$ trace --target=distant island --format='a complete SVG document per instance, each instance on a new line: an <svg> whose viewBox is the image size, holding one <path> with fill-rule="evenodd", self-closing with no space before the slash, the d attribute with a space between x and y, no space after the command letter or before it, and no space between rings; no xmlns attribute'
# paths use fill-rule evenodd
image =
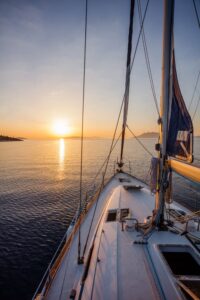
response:
<svg viewBox="0 0 200 300"><path fill-rule="evenodd" d="M144 133L143 133L140 135L136 137L143 138L158 138L159 134L158 132L146 132Z"/></svg>
<svg viewBox="0 0 200 300"><path fill-rule="evenodd" d="M6 142L19 141L23 141L23 139L19 138L10 137L8 136L0 135L0 142Z"/></svg>

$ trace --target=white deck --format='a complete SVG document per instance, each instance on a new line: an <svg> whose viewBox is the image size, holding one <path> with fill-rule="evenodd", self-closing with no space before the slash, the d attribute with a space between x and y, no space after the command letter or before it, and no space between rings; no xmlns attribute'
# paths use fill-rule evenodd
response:
<svg viewBox="0 0 200 300"><path fill-rule="evenodd" d="M92 299L145 299L145 295L148 295L148 299L157 299L159 298L156 287L145 257L143 246L134 245L133 242L138 237L138 232L134 232L122 231L120 222L106 222L102 221L102 226L99 230L99 234L98 239L102 233L101 241L99 249L97 244L95 251L98 252L98 257L101 261L97 263L96 271L95 273L95 268L91 268L86 283L82 299L90 299L92 290ZM121 208L125 208L129 207L133 212L133 216L143 221L143 217L139 210L141 194L145 195L146 191L129 192L124 190L124 188L120 186L114 192L110 200L108 209ZM150 206L148 202L148 195L145 200L141 202L142 208L148 212L148 215L151 214ZM96 262L96 255L94 254L91 265L95 266ZM137 200L137 206L133 206ZM142 289L138 288L142 284Z"/></svg>
<svg viewBox="0 0 200 300"><path fill-rule="evenodd" d="M59 299L68 299L71 291L74 286L76 288L77 283L80 279L80 275L83 271L84 265L78 265L77 262L78 237L78 234L74 235L74 240L69 251L65 256L59 269L53 281L50 289L46 298L46 299L50 300ZM113 191L119 183L117 179L113 179L106 187L104 191L101 195L99 199L96 211L94 220L93 222L86 252L86 258L88 253L88 248L90 244L91 238L94 232L96 225L106 203ZM82 245L84 245L93 214L95 206L95 204L91 208L87 215L84 222L81 227L81 239Z"/></svg>
<svg viewBox="0 0 200 300"><path fill-rule="evenodd" d="M91 232L85 257L86 262L88 253L98 221L103 211L105 211L98 228L87 278L86 279L81 299L140 299L183 299L183 295L180 292L170 271L159 250L159 245L190 245L187 239L183 236L167 232L160 232L154 231L148 240L148 244L136 244L132 243L141 239L140 233L136 231L122 231L121 223L117 221L111 222L106 222L107 210L114 209L129 208L132 213L132 216L142 223L146 217L152 215L152 211L154 207L154 198L144 184L131 177L131 184L139 184L145 187L141 190L130 190L126 191L123 187L124 183L119 183L118 177L126 177L127 175L118 174L106 187L99 200ZM64 257L61 265L52 283L48 293L46 299L50 300L61 299L65 300L69 298L70 293L72 289L76 290L76 300L79 296L81 279L85 265L77 265L77 233L69 251ZM90 210L81 228L82 243L83 247L94 210L94 205Z"/></svg>

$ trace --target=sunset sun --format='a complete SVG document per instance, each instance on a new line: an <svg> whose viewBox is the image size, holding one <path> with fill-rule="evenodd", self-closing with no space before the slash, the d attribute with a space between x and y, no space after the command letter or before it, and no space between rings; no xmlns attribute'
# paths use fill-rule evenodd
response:
<svg viewBox="0 0 200 300"><path fill-rule="evenodd" d="M69 126L67 121L65 120L56 120L53 124L53 131L54 135L58 136L59 137L63 137L69 135L71 132L71 130Z"/></svg>

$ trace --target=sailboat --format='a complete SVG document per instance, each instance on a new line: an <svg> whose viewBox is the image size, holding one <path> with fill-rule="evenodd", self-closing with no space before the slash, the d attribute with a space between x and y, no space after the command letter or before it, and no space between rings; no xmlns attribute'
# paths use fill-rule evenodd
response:
<svg viewBox="0 0 200 300"><path fill-rule="evenodd" d="M171 190L172 170L193 181L200 183L200 169L192 165L193 157L193 125L182 96L178 82L175 63L175 56L173 35L174 0L164 0L163 42L161 102L158 122L160 130L160 137L156 148L159 157L152 159L152 175L150 187L124 171L123 152L128 110L133 22L135 0L131 0L129 34L128 41L126 81L124 99L124 109L120 158L116 173L106 183L103 178L102 183L97 193L84 208L81 204L78 212L74 218L59 248L53 258L33 298L37 300L74 299L154 299L200 299L200 217L198 213L193 213L171 199Z"/></svg>

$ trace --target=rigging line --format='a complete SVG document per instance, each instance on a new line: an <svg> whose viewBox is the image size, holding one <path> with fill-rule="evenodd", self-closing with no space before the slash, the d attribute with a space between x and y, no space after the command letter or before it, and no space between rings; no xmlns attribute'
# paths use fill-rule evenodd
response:
<svg viewBox="0 0 200 300"><path fill-rule="evenodd" d="M130 68L130 75L132 71L132 70L136 55L140 39L144 23L148 7L149 3L150 0L147 0L147 2L144 13L142 21L140 28L140 30L137 41L135 49L132 60Z"/></svg>
<svg viewBox="0 0 200 300"><path fill-rule="evenodd" d="M84 257L88 241L90 233L94 218L96 211L97 206L100 194L103 187L105 177L107 170L108 165L112 151L116 135L120 119L124 103L125 99L125 92L122 100L120 109L117 120L113 135L111 144L109 152L107 159L106 164L102 178L101 184L97 198L95 205L94 213L93 214L89 229L86 240L83 252L83 257Z"/></svg>
<svg viewBox="0 0 200 300"><path fill-rule="evenodd" d="M100 168L94 178L93 182L93 184L100 173L106 163L109 156L110 155L108 155ZM119 140L122 134L122 132L121 132L118 137L116 141L115 142L115 143L112 148L111 152L113 152L113 151Z"/></svg>
<svg viewBox="0 0 200 300"><path fill-rule="evenodd" d="M97 207L99 198L100 198L100 194L102 190L104 183L105 176L106 174L109 161L112 151L117 128L119 123L119 118L121 114L122 109L122 105L121 107L117 123L113 137L113 138L110 149L108 157L104 171L102 178L101 184L100 187L97 198L95 205L95 207L92 218L89 229L86 240L84 247L83 253L83 257L84 257L87 246L87 245L93 222ZM121 137L121 134L120 135Z"/></svg>
<svg viewBox="0 0 200 300"><path fill-rule="evenodd" d="M81 212L82 200L82 188L83 162L83 149L84 129L84 120L85 100L85 84L86 64L86 60L87 40L87 22L88 4L88 0L85 0L85 22L84 41L84 54L83 73L83 78L82 97L82 115L81 134L81 153L80 172L80 182L79 209L79 213ZM81 258L80 259L81 247L81 225L79 226L78 243L78 263L80 262Z"/></svg>
<svg viewBox="0 0 200 300"><path fill-rule="evenodd" d="M84 257L87 245L89 238L90 233L96 211L97 205L98 205L98 201L100 197L100 194L104 184L104 181L107 170L108 165L112 151L115 138L117 130L119 123L120 118L123 106L125 98L125 96L124 95L121 105L120 110L118 116L117 121L113 135L113 136L109 152L108 157L104 171L102 178L101 186L100 187L97 198L95 205L95 207L92 218L89 229L86 240L84 247L83 253L83 257Z"/></svg>
<svg viewBox="0 0 200 300"><path fill-rule="evenodd" d="M200 71L199 71L196 82L193 93L190 103L188 107L188 109L189 111L193 102L196 90L200 76Z"/></svg>
<svg viewBox="0 0 200 300"><path fill-rule="evenodd" d="M199 99L198 99L196 107L193 115L192 120L193 121L197 112L198 107L200 102L200 96L199 94Z"/></svg>
<svg viewBox="0 0 200 300"><path fill-rule="evenodd" d="M120 156L120 160L119 167L122 167L123 165L123 154L125 135L126 127L128 111L129 98L130 80L130 68L131 58L132 46L133 26L133 22L135 6L135 0L131 0L130 3L130 14L129 25L128 42L127 55L126 70L125 89L125 93L124 110L123 117L122 132L121 149Z"/></svg>
<svg viewBox="0 0 200 300"><path fill-rule="evenodd" d="M100 168L95 176L91 185L91 188L93 186L96 180L96 179L100 173L104 166L107 161L108 157L109 156L107 156L104 162ZM112 153L118 142L122 134L122 132L121 132L118 137L116 141L115 142L115 143L112 148L111 153ZM90 189L89 188L86 192L86 194L87 194Z"/></svg>
<svg viewBox="0 0 200 300"><path fill-rule="evenodd" d="M143 46L145 57L146 64L149 77L151 87L154 100L156 108L158 115L159 119L160 117L159 108L156 94L155 89L155 87L152 74L150 61L149 59L148 50L146 42L146 38L144 28L144 26L143 25L142 32L142 36ZM142 16L141 5L141 1L139 0L137 1L138 5L138 11L140 22L140 27L142 24Z"/></svg>
<svg viewBox="0 0 200 300"><path fill-rule="evenodd" d="M130 132L138 142L148 154L152 157L153 157L153 155L141 141L133 132L129 127L127 124L127 127Z"/></svg>
<svg viewBox="0 0 200 300"><path fill-rule="evenodd" d="M90 226L86 240L85 247L84 245L83 258L85 253L89 237L96 210L99 198L100 193L103 186L103 184L107 169L110 156L112 151L111 150L113 146L117 130L121 114L123 106L125 99L125 94L124 94L120 109L120 110L117 121L113 136L113 137L110 149L107 162L105 168L104 175L103 175L101 187L99 192L98 197L96 202L94 211ZM130 69L130 75L131 73L135 59L137 50L139 43L140 38L142 29L146 15L148 6L150 0L147 0L147 2L144 14L142 23L139 34L135 49L131 64Z"/></svg>
<svg viewBox="0 0 200 300"><path fill-rule="evenodd" d="M141 27L140 25L140 29L138 37L136 44L136 45L133 56L129 69L129 77L130 77L134 63L138 47L141 35L142 30L146 15L149 3L150 0L147 0L147 1L143 17ZM128 80L126 83L124 97L123 101L125 101L125 99L128 87Z"/></svg>
<svg viewBox="0 0 200 300"><path fill-rule="evenodd" d="M199 28L200 28L200 20L198 14L197 8L196 5L195 0L193 0L193 2L195 13L196 15Z"/></svg>

